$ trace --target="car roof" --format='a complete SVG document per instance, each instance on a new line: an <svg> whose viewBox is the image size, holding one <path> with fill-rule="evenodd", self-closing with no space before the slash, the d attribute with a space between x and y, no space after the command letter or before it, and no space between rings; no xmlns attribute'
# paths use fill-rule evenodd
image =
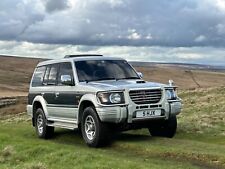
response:
<svg viewBox="0 0 225 169"><path fill-rule="evenodd" d="M82 61L91 60L123 60L125 59L116 57L100 56L96 56L92 55L94 56L89 56L73 57L59 59L49 60L38 63L37 67L38 67L51 64L66 62Z"/></svg>

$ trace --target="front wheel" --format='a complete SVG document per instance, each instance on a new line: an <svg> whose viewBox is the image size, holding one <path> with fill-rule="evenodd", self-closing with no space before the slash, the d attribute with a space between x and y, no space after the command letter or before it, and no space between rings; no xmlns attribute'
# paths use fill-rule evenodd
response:
<svg viewBox="0 0 225 169"><path fill-rule="evenodd" d="M149 130L150 134L153 136L166 137L171 138L176 134L177 124L177 120L176 116L171 116L171 117L162 124L161 124L157 126L150 127Z"/></svg>
<svg viewBox="0 0 225 169"><path fill-rule="evenodd" d="M35 123L36 132L39 138L43 138L46 139L52 137L52 136L54 132L54 127L47 126L47 121L44 113L42 109L40 108L38 108L36 112Z"/></svg>
<svg viewBox="0 0 225 169"><path fill-rule="evenodd" d="M97 114L94 108L93 107L89 107L85 109L83 113L81 125L81 129L83 138L88 146L93 147L98 147L102 145L104 144L102 143L106 143L108 137L107 136L107 129L106 124L102 123L97 115Z"/></svg>

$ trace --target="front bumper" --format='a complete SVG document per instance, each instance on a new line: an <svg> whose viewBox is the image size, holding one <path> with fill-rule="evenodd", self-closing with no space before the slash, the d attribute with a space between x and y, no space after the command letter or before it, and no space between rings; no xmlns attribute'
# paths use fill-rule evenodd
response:
<svg viewBox="0 0 225 169"><path fill-rule="evenodd" d="M168 119L170 115L177 115L181 112L182 106L181 102L179 101L174 101L172 102L167 102L163 104L149 105L143 105L141 106L133 104L130 104L126 106L122 106L104 107L100 107L96 108L96 110L101 121L103 122L120 123L124 122L131 123L139 121L143 121L160 120L160 119L164 120ZM161 110L161 112L162 112L160 116L155 116L140 118L136 118L136 112L142 110Z"/></svg>
<svg viewBox="0 0 225 169"><path fill-rule="evenodd" d="M125 106L116 106L114 107L102 107L96 108L96 110L101 121L104 122L120 123L125 121L127 118L127 112L128 114L127 107Z"/></svg>
<svg viewBox="0 0 225 169"><path fill-rule="evenodd" d="M181 102L179 101L175 101L177 102L172 102L169 104L170 108L170 115L177 115L181 112L182 106Z"/></svg>
<svg viewBox="0 0 225 169"><path fill-rule="evenodd" d="M33 116L33 106L31 105L27 105L26 110L27 108L27 113L29 116Z"/></svg>

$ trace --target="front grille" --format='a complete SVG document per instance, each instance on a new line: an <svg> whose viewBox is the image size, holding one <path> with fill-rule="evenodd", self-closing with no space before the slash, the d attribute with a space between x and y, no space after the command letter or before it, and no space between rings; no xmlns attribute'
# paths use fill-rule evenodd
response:
<svg viewBox="0 0 225 169"><path fill-rule="evenodd" d="M162 95L161 89L150 89L152 90L148 89L150 90L134 90L129 92L130 97L133 102L137 104L154 104L158 103L161 99Z"/></svg>

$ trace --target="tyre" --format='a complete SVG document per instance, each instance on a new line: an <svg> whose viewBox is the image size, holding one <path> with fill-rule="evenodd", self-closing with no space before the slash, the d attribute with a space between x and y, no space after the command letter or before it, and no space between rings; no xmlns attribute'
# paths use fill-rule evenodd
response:
<svg viewBox="0 0 225 169"><path fill-rule="evenodd" d="M162 124L159 126L150 127L149 130L150 134L153 136L166 137L171 138L176 134L177 124L177 120L176 116L172 116Z"/></svg>
<svg viewBox="0 0 225 169"><path fill-rule="evenodd" d="M93 107L89 107L84 110L81 123L81 130L83 138L87 145L91 147L98 147L102 146L108 142L108 129L106 125L107 124L102 123L97 115L97 114L94 108Z"/></svg>
<svg viewBox="0 0 225 169"><path fill-rule="evenodd" d="M52 137L54 132L54 127L47 126L47 121L44 113L42 109L40 108L38 108L36 112L35 120L35 124L36 132L39 138L47 139Z"/></svg>

